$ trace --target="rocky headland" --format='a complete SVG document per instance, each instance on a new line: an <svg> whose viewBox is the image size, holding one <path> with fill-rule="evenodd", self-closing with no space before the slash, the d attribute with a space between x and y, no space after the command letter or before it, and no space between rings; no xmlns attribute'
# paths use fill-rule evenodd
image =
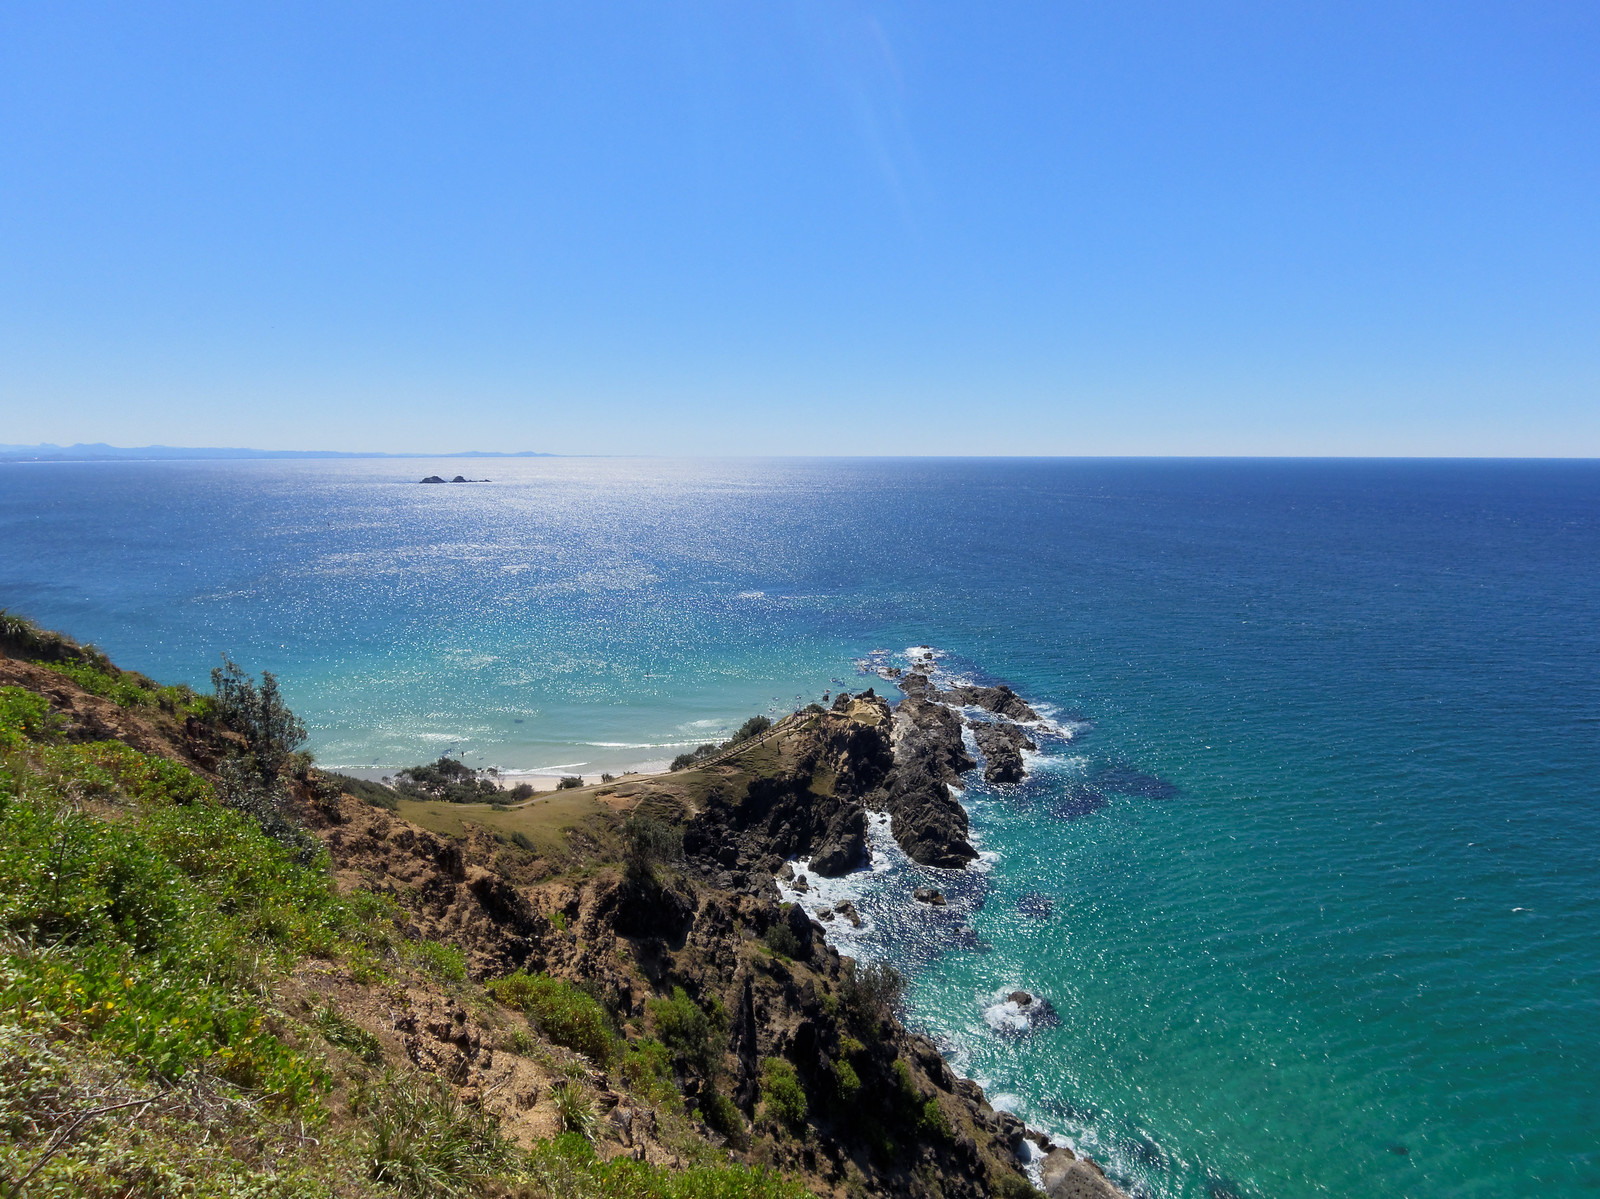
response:
<svg viewBox="0 0 1600 1199"><path fill-rule="evenodd" d="M25 1027L0 1014L0 1058L49 1084L2 1098L21 1138L16 1159L47 1183L70 1172L110 1196L148 1176L294 1181L294 1196L623 1194L594 1182L636 1168L641 1193L679 1194L653 1181L686 1169L725 1171L714 1193L751 1199L891 1195L917 1199L1027 1199L1041 1180L1050 1199L1115 1199L1120 1195L1095 1165L990 1104L976 1083L956 1077L934 1044L897 1020L898 976L842 958L800 906L782 903L775 879L800 857L825 878L864 864L868 811L889 811L897 841L917 863L958 870L976 856L954 787L976 764L965 745L969 728L989 770L1009 775L1033 710L1004 687L939 691L922 671L903 676L898 705L869 690L791 715L766 734L692 769L545 794L519 804L433 802L366 785L358 794L248 723L230 723L222 701L154 685L63 639L51 642L23 622L0 642L0 740L12 802L70 814L80 849L103 831L107 853L131 854L186 897L189 915L169 927L136 909L42 956L20 942L6 950L5 968L26 981L120 945L119 1015L68 997L32 1007ZM185 986L211 1016L180 1042L199 1066L152 1076L117 1030L147 1028ZM21 844L3 847L13 918L48 940L67 908ZM220 991L204 956L192 979L176 967L191 929L230 930L207 954L238 951L248 990ZM436 1175L409 1173L431 1150L404 1121L425 1119L472 1144L471 1154ZM1024 1022L1045 1018L1048 1002L1020 991L1005 998ZM145 992L146 955L164 955L162 990ZM859 925L853 905L838 903L832 918ZM210 857L183 848L203 832Z"/></svg>

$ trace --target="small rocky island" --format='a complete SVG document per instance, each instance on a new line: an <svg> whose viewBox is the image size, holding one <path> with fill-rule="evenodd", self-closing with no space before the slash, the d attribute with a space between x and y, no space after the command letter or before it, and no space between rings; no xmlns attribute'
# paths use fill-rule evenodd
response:
<svg viewBox="0 0 1600 1199"><path fill-rule="evenodd" d="M448 480L438 475L430 475L420 480L421 484L470 483L482 483L493 482L489 479L471 479L458 475Z"/></svg>

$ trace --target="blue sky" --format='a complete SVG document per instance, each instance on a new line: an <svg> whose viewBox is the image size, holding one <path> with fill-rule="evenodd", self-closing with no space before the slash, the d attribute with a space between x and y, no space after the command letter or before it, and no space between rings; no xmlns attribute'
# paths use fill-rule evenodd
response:
<svg viewBox="0 0 1600 1199"><path fill-rule="evenodd" d="M573 453L1600 454L1600 7L1592 3L802 3L228 4L8 3L0 21L0 440L392 450L533 449Z"/></svg>

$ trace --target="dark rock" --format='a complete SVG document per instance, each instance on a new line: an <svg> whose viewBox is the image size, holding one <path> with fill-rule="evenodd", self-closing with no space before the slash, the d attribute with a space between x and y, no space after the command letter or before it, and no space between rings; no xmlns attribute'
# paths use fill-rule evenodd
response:
<svg viewBox="0 0 1600 1199"><path fill-rule="evenodd" d="M1007 997L1009 1002L1015 1003L1020 1007L1025 1007L1030 1006L1033 1002L1033 997L1027 991L1014 991Z"/></svg>
<svg viewBox="0 0 1600 1199"><path fill-rule="evenodd" d="M420 480L421 483L428 484L442 484L446 481L441 477L437 475L431 475Z"/></svg>
<svg viewBox="0 0 1600 1199"><path fill-rule="evenodd" d="M946 906L946 900L942 892L933 888L916 888L913 894L914 900L936 906Z"/></svg>
<svg viewBox="0 0 1600 1199"><path fill-rule="evenodd" d="M802 907L797 904L789 906L785 915L785 922L800 944L800 950L794 955L798 961L807 959L813 954L816 928Z"/></svg>
<svg viewBox="0 0 1600 1199"><path fill-rule="evenodd" d="M1047 1154L1041 1168L1041 1177L1046 1195L1051 1199L1125 1199L1122 1192L1111 1184L1097 1165L1090 1160L1077 1158L1068 1148L1058 1148Z"/></svg>
<svg viewBox="0 0 1600 1199"><path fill-rule="evenodd" d="M992 722L976 722L969 724L985 760L985 778L987 782L1006 784L1020 782L1026 775L1021 749L1036 750L1037 746L1020 727L1013 723L1003 720Z"/></svg>
<svg viewBox="0 0 1600 1199"><path fill-rule="evenodd" d="M822 845L815 850L810 861L810 868L816 873L825 877L837 877L847 873L863 863L866 858L866 821L864 812L858 805L840 809L830 821L824 833Z"/></svg>
<svg viewBox="0 0 1600 1199"><path fill-rule="evenodd" d="M862 926L862 919L852 902L845 899L836 905L834 911L840 917L849 921L853 927L858 928Z"/></svg>
<svg viewBox="0 0 1600 1199"><path fill-rule="evenodd" d="M946 701L963 706L974 706L1016 721L1035 722L1040 719L1039 715L1009 687L1003 684L993 687L960 686L938 694Z"/></svg>

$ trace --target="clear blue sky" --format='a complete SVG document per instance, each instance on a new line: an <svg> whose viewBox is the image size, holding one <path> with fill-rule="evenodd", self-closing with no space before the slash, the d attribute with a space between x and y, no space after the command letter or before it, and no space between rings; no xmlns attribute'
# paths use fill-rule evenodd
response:
<svg viewBox="0 0 1600 1199"><path fill-rule="evenodd" d="M535 449L577 453L1245 453L1600 454L1600 4L1576 3L891 3L805 2L86 4L20 0L0 7L0 440L364 449Z"/></svg>

